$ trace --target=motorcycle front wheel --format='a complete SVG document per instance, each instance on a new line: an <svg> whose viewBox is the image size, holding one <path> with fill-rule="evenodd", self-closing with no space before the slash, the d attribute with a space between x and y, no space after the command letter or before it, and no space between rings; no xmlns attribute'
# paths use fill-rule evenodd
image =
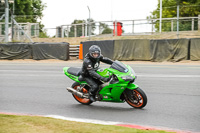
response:
<svg viewBox="0 0 200 133"><path fill-rule="evenodd" d="M86 105L88 105L92 103L93 102L89 99L83 98L81 98L76 95L72 94L75 99L80 103ZM72 85L72 89L73 87L76 91L79 86L80 88L80 84L77 82L76 82ZM85 88L83 88L82 91L82 93L88 93L87 89Z"/></svg>
<svg viewBox="0 0 200 133"><path fill-rule="evenodd" d="M131 106L135 108L139 108L140 109L146 106L147 102L147 97L143 90L138 87L137 89L125 91L125 101Z"/></svg>

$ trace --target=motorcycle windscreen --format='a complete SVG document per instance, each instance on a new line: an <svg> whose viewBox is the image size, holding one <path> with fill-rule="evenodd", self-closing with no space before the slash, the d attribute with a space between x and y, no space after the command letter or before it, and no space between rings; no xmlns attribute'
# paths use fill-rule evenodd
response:
<svg viewBox="0 0 200 133"><path fill-rule="evenodd" d="M119 71L120 72L127 73L128 72L128 68L122 63L121 62L116 60L117 61L114 61L112 65L109 67Z"/></svg>

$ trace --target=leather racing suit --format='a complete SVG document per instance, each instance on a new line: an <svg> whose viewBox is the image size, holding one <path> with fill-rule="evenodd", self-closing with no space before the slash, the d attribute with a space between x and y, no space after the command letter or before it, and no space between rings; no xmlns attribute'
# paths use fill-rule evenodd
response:
<svg viewBox="0 0 200 133"><path fill-rule="evenodd" d="M90 55L89 54L85 54L87 55L85 56L83 64L82 69L81 75L84 80L89 84L90 88L89 93L93 95L95 95L98 90L98 84L99 80L101 80L105 82L106 82L110 79L108 78L106 78L99 75L96 71L98 70L100 63L100 61L105 63L108 64L112 64L113 62L112 60L106 57L103 57L102 55L97 59L90 58Z"/></svg>

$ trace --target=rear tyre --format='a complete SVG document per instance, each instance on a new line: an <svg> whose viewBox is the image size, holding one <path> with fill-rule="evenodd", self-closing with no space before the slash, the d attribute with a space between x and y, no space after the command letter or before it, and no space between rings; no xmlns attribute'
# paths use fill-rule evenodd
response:
<svg viewBox="0 0 200 133"><path fill-rule="evenodd" d="M76 95L72 94L75 99L80 103L86 105L88 105L92 103L93 102L89 99L83 98L81 98ZM77 87L80 87L80 84L77 82L75 82L74 84L73 82L72 89L73 87L76 91ZM88 93L87 89L85 88L83 88L82 93Z"/></svg>
<svg viewBox="0 0 200 133"><path fill-rule="evenodd" d="M146 106L147 102L147 97L143 90L138 87L137 89L125 91L125 101L131 106L135 108L139 108L140 109Z"/></svg>

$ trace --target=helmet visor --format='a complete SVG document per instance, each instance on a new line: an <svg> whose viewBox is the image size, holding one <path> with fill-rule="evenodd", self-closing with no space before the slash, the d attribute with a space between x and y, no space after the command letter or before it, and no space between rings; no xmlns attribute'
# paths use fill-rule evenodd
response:
<svg viewBox="0 0 200 133"><path fill-rule="evenodd" d="M95 52L91 53L91 56L94 58L98 58L100 55L100 53L98 52Z"/></svg>

